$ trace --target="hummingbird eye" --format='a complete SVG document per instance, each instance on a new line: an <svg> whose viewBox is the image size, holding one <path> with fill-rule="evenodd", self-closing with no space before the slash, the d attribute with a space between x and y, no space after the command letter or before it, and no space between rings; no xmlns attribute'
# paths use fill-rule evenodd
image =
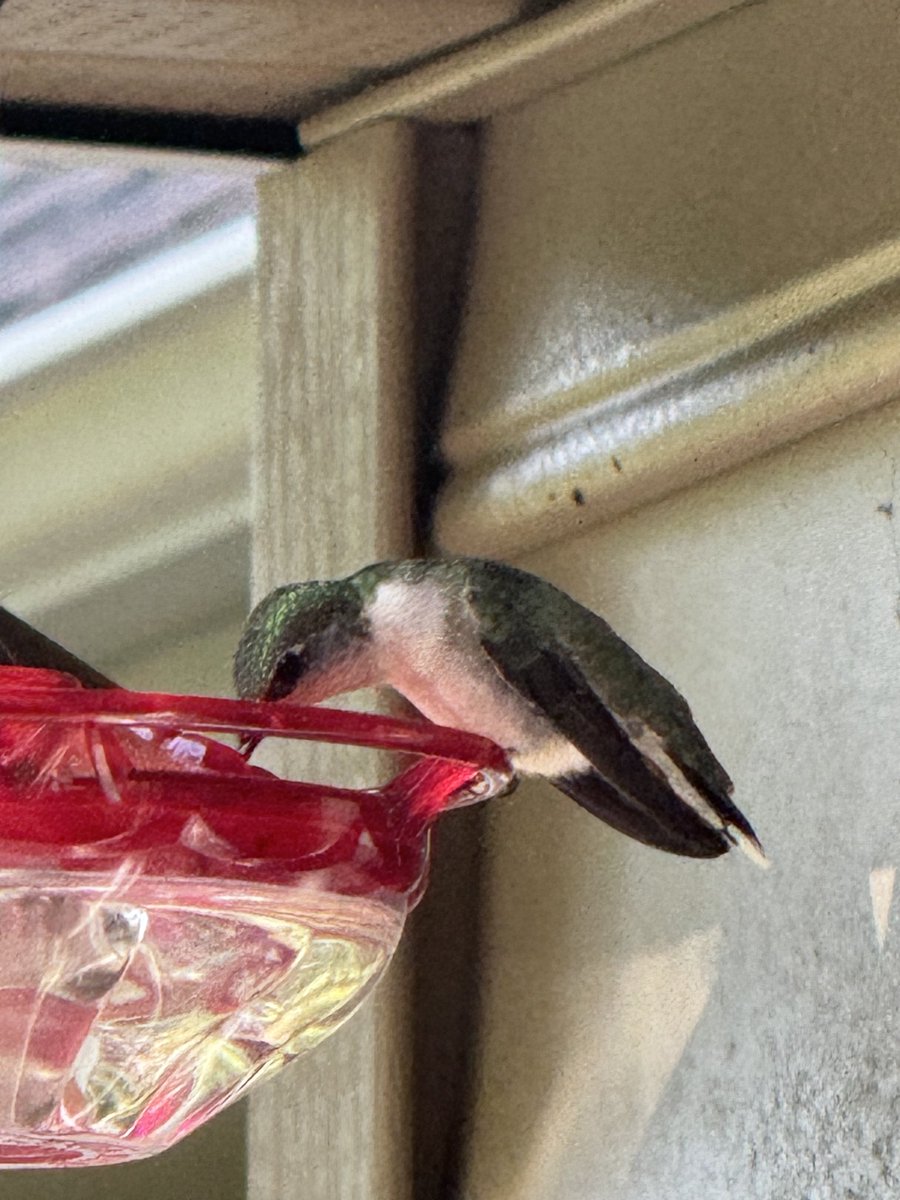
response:
<svg viewBox="0 0 900 1200"><path fill-rule="evenodd" d="M281 658L274 673L266 696L268 700L276 701L289 695L296 687L304 673L306 662L306 657L304 653L299 651L288 651Z"/></svg>

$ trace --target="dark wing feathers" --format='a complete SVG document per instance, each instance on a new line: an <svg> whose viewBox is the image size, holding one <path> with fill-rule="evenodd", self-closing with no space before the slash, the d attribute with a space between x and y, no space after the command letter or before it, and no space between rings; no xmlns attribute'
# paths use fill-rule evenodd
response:
<svg viewBox="0 0 900 1200"><path fill-rule="evenodd" d="M663 825L656 813L614 788L597 771L554 779L554 785L586 810L626 836L652 847L683 856L698 858L709 858L721 856L730 848L729 840L707 825L687 827Z"/></svg>
<svg viewBox="0 0 900 1200"><path fill-rule="evenodd" d="M513 577L525 574L503 565L470 561L468 596L483 631L482 645L503 677L545 714L593 765L597 772L556 781L560 789L610 824L638 840L678 853L706 857L723 853L730 844L727 835L704 820L678 793L628 736L619 721L639 720L658 736L667 756L725 823L732 825L758 846L754 831L730 799L731 782L693 721L689 707L679 693L619 637L604 620L546 582L527 575L531 588L517 588Z"/></svg>
<svg viewBox="0 0 900 1200"><path fill-rule="evenodd" d="M504 677L553 720L559 729L596 768L596 774L571 775L554 780L558 787L578 803L620 831L640 841L673 853L698 857L715 857L730 848L727 837L704 821L648 763L592 689L576 666L556 653L533 649L527 661L515 654L516 669L510 672L503 645L487 638L481 643Z"/></svg>

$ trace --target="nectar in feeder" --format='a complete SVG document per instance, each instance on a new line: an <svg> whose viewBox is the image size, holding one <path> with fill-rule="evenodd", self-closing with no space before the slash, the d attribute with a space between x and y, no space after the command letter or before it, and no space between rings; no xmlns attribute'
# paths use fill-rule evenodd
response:
<svg viewBox="0 0 900 1200"><path fill-rule="evenodd" d="M0 1164L8 1166L93 1165L142 1157L167 1148L263 1077L321 1041L354 1011L392 957L407 914L425 887L429 824L444 810L500 791L511 778L504 754L484 739L439 727L369 715L250 702L83 689L72 677L38 669L0 668ZM383 788L359 791L285 781L248 763L238 752L205 734L315 739L415 753L419 760Z"/></svg>

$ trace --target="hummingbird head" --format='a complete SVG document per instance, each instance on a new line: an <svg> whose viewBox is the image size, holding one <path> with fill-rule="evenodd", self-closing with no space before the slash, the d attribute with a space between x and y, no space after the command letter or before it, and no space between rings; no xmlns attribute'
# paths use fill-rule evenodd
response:
<svg viewBox="0 0 900 1200"><path fill-rule="evenodd" d="M234 679L237 692L242 699L279 700L299 690L303 701L309 703L367 684L369 627L364 615L361 595L349 580L309 582L278 587L257 605L247 621L234 657Z"/></svg>

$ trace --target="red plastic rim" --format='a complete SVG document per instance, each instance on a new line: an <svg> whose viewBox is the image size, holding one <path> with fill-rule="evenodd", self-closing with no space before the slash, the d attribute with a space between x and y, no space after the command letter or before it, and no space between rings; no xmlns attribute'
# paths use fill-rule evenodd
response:
<svg viewBox="0 0 900 1200"><path fill-rule="evenodd" d="M511 769L504 753L496 744L480 736L422 721L320 707L303 707L288 704L114 689L85 689L70 675L38 668L0 667L0 720L44 716L60 721L189 728L193 732L239 732L408 752L467 764L508 774Z"/></svg>
<svg viewBox="0 0 900 1200"><path fill-rule="evenodd" d="M86 690L73 678L46 670L0 667L0 865L48 865L75 871L109 869L112 862L140 859L142 873L217 876L275 882L324 870L337 888L356 894L380 889L410 893L421 885L427 855L426 829L445 809L493 794L509 780L510 770L502 750L480 737L423 722L337 710L122 690ZM358 790L283 780L250 763L233 748L201 735L209 732L285 737L416 753L421 758L384 787Z"/></svg>

